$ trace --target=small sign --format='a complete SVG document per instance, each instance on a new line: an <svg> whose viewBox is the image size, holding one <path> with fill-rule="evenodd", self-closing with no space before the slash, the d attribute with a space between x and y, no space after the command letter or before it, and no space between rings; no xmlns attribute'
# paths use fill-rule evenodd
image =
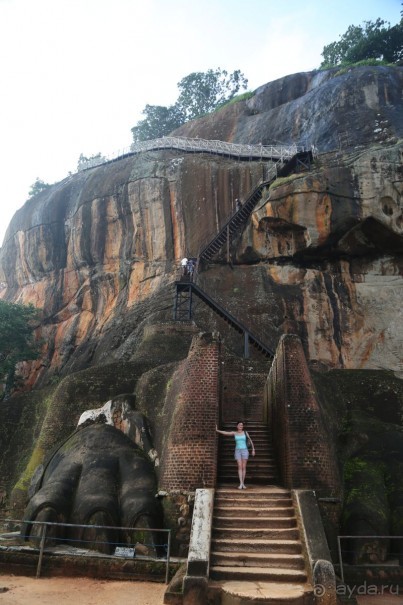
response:
<svg viewBox="0 0 403 605"><path fill-rule="evenodd" d="M135 548L123 547L116 547L115 552L115 556L126 558L134 558L135 554Z"/></svg>

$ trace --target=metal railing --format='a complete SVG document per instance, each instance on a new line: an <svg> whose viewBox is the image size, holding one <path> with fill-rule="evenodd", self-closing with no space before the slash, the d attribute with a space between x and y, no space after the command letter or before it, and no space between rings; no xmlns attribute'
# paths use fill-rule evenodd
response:
<svg viewBox="0 0 403 605"><path fill-rule="evenodd" d="M305 151L305 146L298 146L294 144L289 146L277 145L266 146L261 144L257 145L241 144L230 143L218 140L207 140L196 138L174 137L163 137L161 138L134 143L129 147L120 150L108 156L96 157L81 163L79 171L89 169L110 162L143 152L162 149L171 149L180 150L192 153L198 152L202 152L252 160L262 159L267 160L282 161L287 160L294 156L296 153Z"/></svg>
<svg viewBox="0 0 403 605"><path fill-rule="evenodd" d="M341 541L347 539L362 540L360 539L376 541L381 540L399 540L403 541L403 536L399 536L371 535L338 535L337 538L338 552L340 568L340 577L343 584L344 582L344 569L343 558L342 554L343 550L341 545ZM391 563L385 562L379 562L375 563L365 562L353 565L362 567L371 565L371 566L375 565L385 567L392 567L390 568L402 567L403 571L403 566L401 565L396 566L396 563Z"/></svg>
<svg viewBox="0 0 403 605"><path fill-rule="evenodd" d="M86 557L99 559L100 557L110 559L129 559L137 561L150 561L165 562L165 583L169 582L169 569L171 552L171 529L158 529L96 525L87 525L24 520L6 519L0 521L0 550L15 551L20 551L26 547L26 543L30 542L30 550L34 552L39 551L36 575L39 579L44 554L62 554L53 547L46 547L46 539L76 548L76 551L72 550L67 551L69 556ZM124 542L100 540L96 541L98 546L107 546L114 554L107 554L82 546L87 542L93 544L95 540L75 539L67 537L58 537L53 534L47 536L47 532L50 527L62 528L96 530L110 530L128 533L132 536L149 532L151 539L153 534L166 534L167 538L165 543L149 542L141 545L147 547L151 546L153 550L165 551L165 556L137 555L135 546L139 541ZM2 528L9 526L39 526L38 535L25 535L19 532L8 531ZM39 548L32 547L32 543L39 542Z"/></svg>
<svg viewBox="0 0 403 605"><path fill-rule="evenodd" d="M271 183L277 177L279 169L279 165L282 164L282 160L277 160L274 165L270 167L266 178L260 180L258 184L248 193L239 210L229 212L223 222L223 226L217 231L204 238L200 243L197 258L200 258L202 253L215 238L219 236L219 235L236 216L240 214L245 206L260 188L262 192L266 186L267 188ZM194 280L196 281L197 270Z"/></svg>

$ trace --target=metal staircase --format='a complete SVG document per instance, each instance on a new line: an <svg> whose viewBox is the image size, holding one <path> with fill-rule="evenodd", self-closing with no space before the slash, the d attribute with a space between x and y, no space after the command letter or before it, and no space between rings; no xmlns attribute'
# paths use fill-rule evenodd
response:
<svg viewBox="0 0 403 605"><path fill-rule="evenodd" d="M273 358L275 352L249 331L245 326L192 281L196 278L201 263L210 261L219 251L225 243L229 244L231 237L242 229L257 204L262 198L262 193L276 178L286 176L292 172L309 169L312 158L312 151L302 151L295 154L287 161L284 157L274 165L269 179L261 183L256 187L243 204L226 222L219 232L201 249L197 258L195 274L191 276L182 276L181 280L176 282L176 291L174 305L174 319L180 321L188 321L192 319L193 307L193 296L194 294L238 332L244 336L244 357L249 358L249 345L253 345L258 350L268 357Z"/></svg>
<svg viewBox="0 0 403 605"><path fill-rule="evenodd" d="M176 282L176 293L174 307L174 319L177 320L187 321L192 319L193 299L193 295L195 295L214 311L218 315L222 318L233 328L244 337L244 357L249 358L249 345L251 344L258 350L268 357L273 358L275 352L261 341L253 334L238 320L233 316L217 302L212 299L209 295L193 282Z"/></svg>
<svg viewBox="0 0 403 605"><path fill-rule="evenodd" d="M250 216L257 204L262 198L263 191L267 188L279 177L283 177L287 176L291 173L309 169L312 158L312 151L304 151L295 154L290 160L286 161L283 160L276 163L271 170L270 177L266 180L258 185L249 196L239 210L230 216L221 229L206 245L201 248L198 258L197 267L199 266L201 261L208 261L212 259L227 242L230 242L231 236L239 232Z"/></svg>

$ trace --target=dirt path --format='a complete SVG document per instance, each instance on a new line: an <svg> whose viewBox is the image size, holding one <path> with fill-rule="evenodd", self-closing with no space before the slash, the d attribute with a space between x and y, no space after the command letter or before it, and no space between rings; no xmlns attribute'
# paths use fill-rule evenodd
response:
<svg viewBox="0 0 403 605"><path fill-rule="evenodd" d="M0 575L0 605L122 605L122 603L137 603L143 605L162 605L166 585L161 583L153 583L122 581L96 580L84 578L41 578L37 579L23 576L7 575Z"/></svg>

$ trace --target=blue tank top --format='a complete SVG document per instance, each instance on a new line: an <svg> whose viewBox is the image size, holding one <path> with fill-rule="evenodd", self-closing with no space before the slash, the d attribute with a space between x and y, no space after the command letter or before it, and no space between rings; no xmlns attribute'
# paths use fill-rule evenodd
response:
<svg viewBox="0 0 403 605"><path fill-rule="evenodd" d="M247 449L246 436L245 431L243 434L239 434L237 433L233 436L235 437L236 449Z"/></svg>

